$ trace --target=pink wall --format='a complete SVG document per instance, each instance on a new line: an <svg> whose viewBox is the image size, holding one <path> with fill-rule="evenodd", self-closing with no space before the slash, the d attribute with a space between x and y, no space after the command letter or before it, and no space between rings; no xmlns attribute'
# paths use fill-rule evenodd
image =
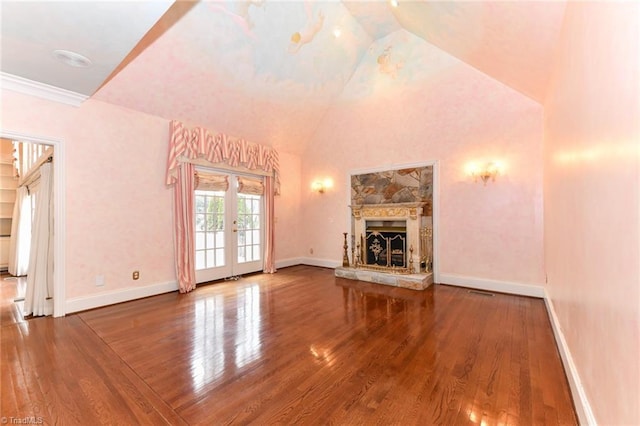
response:
<svg viewBox="0 0 640 426"><path fill-rule="evenodd" d="M167 120L90 99L76 108L4 90L2 94L2 111L3 129L24 134L62 140L65 146L66 204L66 298L72 298L175 281L173 254L171 206L171 190L164 185L168 132ZM276 236L283 241L277 243L277 259L294 256L297 249L297 233L283 228L282 224L297 224L297 205L299 197L299 159L285 153L281 159L283 186L283 195L276 200L276 214L280 217ZM105 287L96 287L95 281L97 275L105 275ZM132 281L131 274L134 269L141 272L140 281Z"/></svg>
<svg viewBox="0 0 640 426"><path fill-rule="evenodd" d="M301 185L300 175L301 171L300 166L300 157L283 151L279 151L279 160L282 173L281 186L281 194L275 197L275 240L276 262L292 259L297 259L300 255L300 213L301 207L300 203Z"/></svg>
<svg viewBox="0 0 640 426"><path fill-rule="evenodd" d="M639 41L640 3L570 2L567 6L565 22L555 72L545 106L545 143L544 156L545 178L545 261L549 279L547 290L597 423L602 424L640 424L640 349L639 196L640 90Z"/></svg>
<svg viewBox="0 0 640 426"><path fill-rule="evenodd" d="M66 296L69 298L175 280L171 226L171 191L164 186L164 173L168 127L166 120L134 112L97 101L87 101L79 108L70 107L3 90L3 128L25 134L63 140L66 152L64 166L66 173ZM95 287L95 275L105 275L105 287ZM131 278L132 270L140 270L141 280L134 282Z"/></svg>
<svg viewBox="0 0 640 426"><path fill-rule="evenodd" d="M348 231L348 173L355 170L438 160L440 167L440 269L442 274L451 274L525 284L541 285L543 281L542 250L542 157L543 117L540 105L435 48L423 42L414 46L412 54L421 56L424 64L410 81L378 73L375 59L364 58L362 64L373 64L368 70L358 69L342 96L327 113L302 158L302 200L304 204L304 223L309 225L304 229L302 247L307 257L341 261L342 232ZM503 160L507 167L506 173L484 186L465 175L464 168L468 160ZM310 185L314 179L327 176L335 180L335 188L322 195L311 192ZM374 86L370 97L357 87L360 81Z"/></svg>

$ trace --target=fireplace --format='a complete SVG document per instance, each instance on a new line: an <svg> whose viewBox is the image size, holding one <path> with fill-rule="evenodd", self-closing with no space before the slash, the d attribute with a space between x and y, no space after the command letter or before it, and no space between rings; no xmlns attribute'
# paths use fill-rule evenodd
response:
<svg viewBox="0 0 640 426"><path fill-rule="evenodd" d="M431 233L431 217L424 215L424 203L395 203L393 204L361 205L352 205L353 231L351 243L352 251L351 262L335 269L335 275L339 277L419 290L423 290L433 283L433 274L429 268L431 252L431 240L422 237ZM345 234L345 260L349 261L347 254L346 233Z"/></svg>
<svg viewBox="0 0 640 426"><path fill-rule="evenodd" d="M360 268L368 268L378 271L386 270L391 273L402 273L409 274L422 272L423 258L427 253L421 237L423 230L430 225L430 217L424 216L424 203L397 203L393 204L363 205L352 205L353 226L353 234L352 247L354 248L353 265Z"/></svg>
<svg viewBox="0 0 640 426"><path fill-rule="evenodd" d="M376 220L374 221L366 221L366 229L364 246L365 260L365 264L393 268L397 267L402 268L407 268L407 252L406 221L384 221Z"/></svg>
<svg viewBox="0 0 640 426"><path fill-rule="evenodd" d="M347 231L344 234L342 266L335 269L335 275L339 277L419 290L423 290L433 283L433 219L432 215L433 197L433 165L370 172L351 175L351 237L349 242Z"/></svg>

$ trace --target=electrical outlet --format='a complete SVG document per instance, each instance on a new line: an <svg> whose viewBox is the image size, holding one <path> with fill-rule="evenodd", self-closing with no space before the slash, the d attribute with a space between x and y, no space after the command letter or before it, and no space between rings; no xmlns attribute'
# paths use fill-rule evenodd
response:
<svg viewBox="0 0 640 426"><path fill-rule="evenodd" d="M140 272L138 271L133 271L132 276L133 280L138 280L140 277Z"/></svg>
<svg viewBox="0 0 640 426"><path fill-rule="evenodd" d="M97 275L95 278L95 285L98 286L104 286L105 284L105 279L104 275Z"/></svg>

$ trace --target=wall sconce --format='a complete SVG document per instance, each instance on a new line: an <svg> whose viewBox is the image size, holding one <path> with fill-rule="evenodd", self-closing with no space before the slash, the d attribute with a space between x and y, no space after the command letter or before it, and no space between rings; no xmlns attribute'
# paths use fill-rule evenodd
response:
<svg viewBox="0 0 640 426"><path fill-rule="evenodd" d="M332 187L333 187L333 182L330 178L326 178L322 180L317 180L312 183L311 187L313 191L322 194L328 189Z"/></svg>
<svg viewBox="0 0 640 426"><path fill-rule="evenodd" d="M473 176L475 182L477 182L479 177L481 179L484 185L490 180L495 181L496 176L501 172L502 167L499 163L495 162L489 162L483 165L480 165L476 163L471 163L467 164L466 168L469 175Z"/></svg>

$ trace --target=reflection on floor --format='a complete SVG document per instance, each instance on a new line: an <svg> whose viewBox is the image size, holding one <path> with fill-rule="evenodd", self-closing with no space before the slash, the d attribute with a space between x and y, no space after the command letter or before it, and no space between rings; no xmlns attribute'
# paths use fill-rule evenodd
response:
<svg viewBox="0 0 640 426"><path fill-rule="evenodd" d="M20 277L15 277L3 272L0 276L0 312L1 310L0 322L3 326L9 323L18 323L24 321L24 298L26 291L26 284L27 280L26 276Z"/></svg>
<svg viewBox="0 0 640 426"><path fill-rule="evenodd" d="M496 293L489 297L476 291L438 284L421 291L338 278L331 269L299 265L281 269L275 274L258 274L232 281L204 285L185 295L173 292L72 314L61 318L39 317L23 321L11 300L19 290L16 280L2 280L3 304L9 300L13 316L0 327L0 414L8 419L32 418L45 424L165 424L176 425L201 424L395 424L404 425L512 424L577 425L570 392L543 300Z"/></svg>

